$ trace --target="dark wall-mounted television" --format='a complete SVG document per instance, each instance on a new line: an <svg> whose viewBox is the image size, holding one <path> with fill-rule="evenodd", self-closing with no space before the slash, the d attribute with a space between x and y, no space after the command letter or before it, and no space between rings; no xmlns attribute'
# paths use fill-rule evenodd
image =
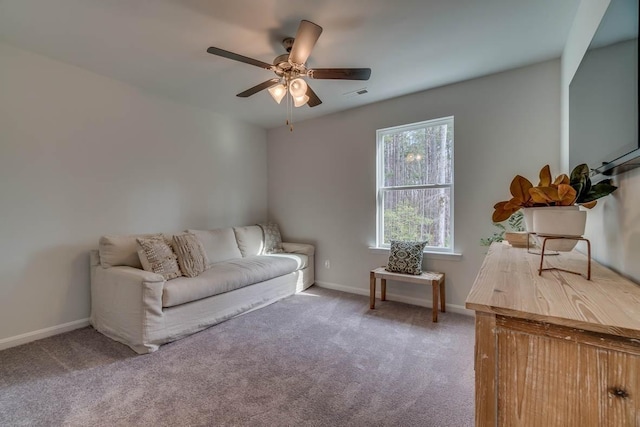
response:
<svg viewBox="0 0 640 427"><path fill-rule="evenodd" d="M593 174L614 175L640 166L640 143L638 137L638 29L639 15L638 0L612 0L570 84L569 93L569 161L571 169L578 164L587 163L593 170Z"/></svg>

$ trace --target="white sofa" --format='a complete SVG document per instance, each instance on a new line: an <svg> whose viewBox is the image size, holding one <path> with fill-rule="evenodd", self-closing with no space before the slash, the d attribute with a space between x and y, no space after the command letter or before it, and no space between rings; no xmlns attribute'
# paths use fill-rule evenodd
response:
<svg viewBox="0 0 640 427"><path fill-rule="evenodd" d="M90 321L96 330L117 341L124 343L140 354L154 352L161 345L184 337L238 315L263 307L309 287L314 283L314 246L306 244L283 243L284 253L263 255L264 237L259 225L208 230L187 230L197 236L208 256L211 267L196 277L182 277L166 280L159 274L143 270L137 252L136 236L102 236L98 250L91 251L91 312Z"/></svg>

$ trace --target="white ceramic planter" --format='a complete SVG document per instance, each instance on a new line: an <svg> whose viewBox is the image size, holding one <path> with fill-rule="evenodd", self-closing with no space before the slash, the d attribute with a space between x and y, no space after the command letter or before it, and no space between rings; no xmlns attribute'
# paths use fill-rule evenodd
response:
<svg viewBox="0 0 640 427"><path fill-rule="evenodd" d="M526 231L533 233L534 232L533 215L536 210L543 209L549 209L546 207L530 207L526 208L522 208L523 213L524 217Z"/></svg>
<svg viewBox="0 0 640 427"><path fill-rule="evenodd" d="M552 207L536 208L532 213L532 228L537 235L536 238L541 247L544 236L559 237L580 237L584 234L586 222L586 211L581 211L578 206L564 206L560 207ZM547 240L546 249L564 252L572 250L579 241L568 239L560 240Z"/></svg>

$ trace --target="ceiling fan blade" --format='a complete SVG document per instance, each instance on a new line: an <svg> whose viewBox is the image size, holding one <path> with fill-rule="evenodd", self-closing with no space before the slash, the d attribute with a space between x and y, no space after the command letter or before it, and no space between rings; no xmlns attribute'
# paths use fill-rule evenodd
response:
<svg viewBox="0 0 640 427"><path fill-rule="evenodd" d="M273 65L251 58L221 49L213 47L209 47L207 50L208 53L252 65L269 70L273 70Z"/></svg>
<svg viewBox="0 0 640 427"><path fill-rule="evenodd" d="M310 78L317 79L334 79L357 80L369 80L371 73L371 68L324 68L320 69L310 69L307 74Z"/></svg>
<svg viewBox="0 0 640 427"><path fill-rule="evenodd" d="M293 63L302 65L305 64L323 29L316 24L306 20L302 20L297 31L296 37L290 53L289 60Z"/></svg>
<svg viewBox="0 0 640 427"><path fill-rule="evenodd" d="M307 89L306 94L309 98L308 102L307 100L307 105L310 107L314 107L318 105L322 104L322 102L315 92L312 90L310 85L307 85Z"/></svg>
<svg viewBox="0 0 640 427"><path fill-rule="evenodd" d="M269 88L274 85L278 83L279 79L275 78L268 80L257 85L236 95L238 97L243 97L245 98L250 96L265 89Z"/></svg>

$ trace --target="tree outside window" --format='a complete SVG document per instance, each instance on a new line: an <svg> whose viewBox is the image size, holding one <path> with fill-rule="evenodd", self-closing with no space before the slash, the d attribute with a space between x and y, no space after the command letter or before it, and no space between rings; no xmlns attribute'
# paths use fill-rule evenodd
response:
<svg viewBox="0 0 640 427"><path fill-rule="evenodd" d="M418 241L426 241L430 250L453 251L453 117L449 117L385 129L377 130L378 176L377 182L378 192L378 240L377 245L383 247L388 246L391 240Z"/></svg>

